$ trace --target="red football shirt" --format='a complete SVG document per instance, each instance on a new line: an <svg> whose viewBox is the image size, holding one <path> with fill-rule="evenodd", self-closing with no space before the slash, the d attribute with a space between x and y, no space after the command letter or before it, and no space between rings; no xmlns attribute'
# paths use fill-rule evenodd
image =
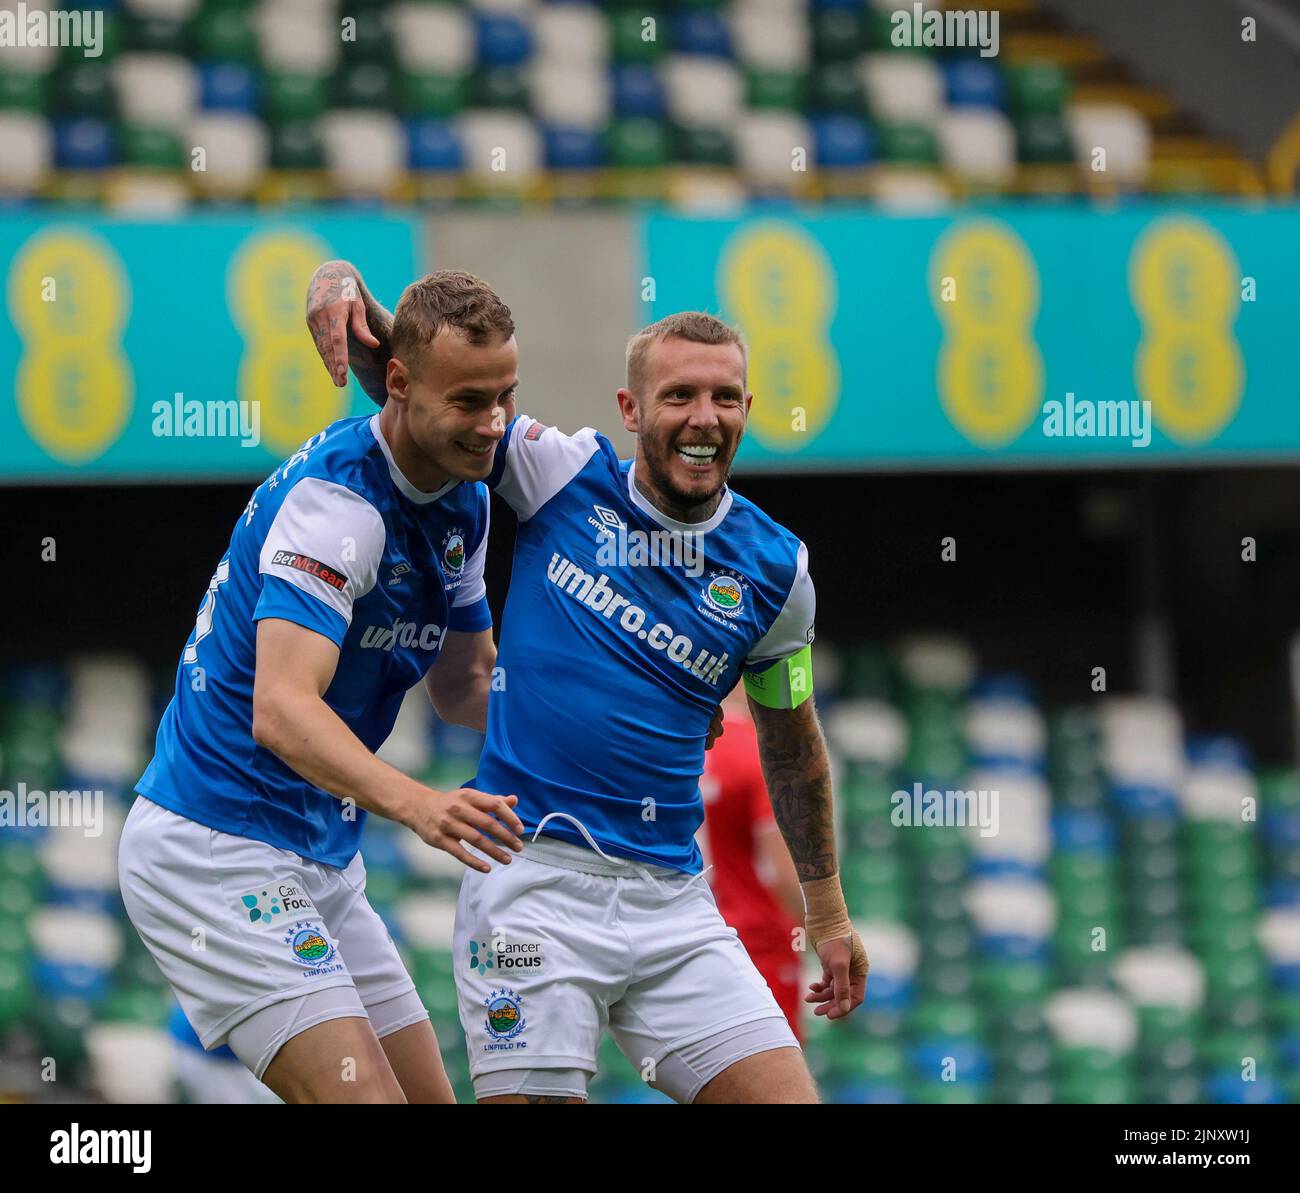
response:
<svg viewBox="0 0 1300 1193"><path fill-rule="evenodd" d="M708 753L701 788L704 799L706 844L712 869L708 875L722 918L736 930L751 957L762 968L761 958L773 955L790 956L794 921L755 870L756 838L760 832L778 832L761 770L755 728L749 718L725 716L723 734Z"/></svg>

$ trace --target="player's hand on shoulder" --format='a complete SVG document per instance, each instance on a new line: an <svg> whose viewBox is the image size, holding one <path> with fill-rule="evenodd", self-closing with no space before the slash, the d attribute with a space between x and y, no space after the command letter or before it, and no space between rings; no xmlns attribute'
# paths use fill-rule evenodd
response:
<svg viewBox="0 0 1300 1193"><path fill-rule="evenodd" d="M361 277L353 266L345 261L330 261L318 267L309 284L306 313L306 319L318 352L335 385L341 388L346 386L349 366L348 334L350 330L360 344L378 350L380 343L368 326Z"/></svg>
<svg viewBox="0 0 1300 1193"><path fill-rule="evenodd" d="M820 980L811 984L804 1001L815 1004L814 1015L824 1015L830 1020L844 1018L865 1001L868 961L864 945L856 931L847 936L834 938L815 946L823 967L823 974Z"/></svg>
<svg viewBox="0 0 1300 1193"><path fill-rule="evenodd" d="M426 788L423 794L416 797L403 821L427 843L445 851L471 869L485 873L492 871L488 864L470 853L464 846L470 845L503 865L511 861L506 849L521 852L524 826L513 810L518 797L490 795L470 788L441 792Z"/></svg>

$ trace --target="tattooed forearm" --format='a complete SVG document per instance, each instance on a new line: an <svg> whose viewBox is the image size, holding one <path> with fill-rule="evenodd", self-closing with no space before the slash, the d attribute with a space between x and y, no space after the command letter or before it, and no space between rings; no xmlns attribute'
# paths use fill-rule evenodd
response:
<svg viewBox="0 0 1300 1193"><path fill-rule="evenodd" d="M748 702L757 730L760 759L775 817L793 859L801 883L833 875L837 869L829 760L812 699L808 699L796 709L772 709Z"/></svg>
<svg viewBox="0 0 1300 1193"><path fill-rule="evenodd" d="M381 405L387 395L387 364L392 354L391 341L393 315L377 302L358 278L361 296L365 306L367 326L379 343L378 348L373 348L359 341L348 326L348 343L349 361L353 372L362 388Z"/></svg>

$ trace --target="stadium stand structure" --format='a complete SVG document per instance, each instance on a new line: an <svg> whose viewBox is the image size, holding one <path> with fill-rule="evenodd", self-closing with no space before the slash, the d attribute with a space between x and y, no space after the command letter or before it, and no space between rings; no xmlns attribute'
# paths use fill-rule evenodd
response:
<svg viewBox="0 0 1300 1193"><path fill-rule="evenodd" d="M823 713L836 767L844 890L872 958L867 1006L844 1025L809 1019L808 1053L827 1099L840 1102L1189 1103L1300 1102L1300 772L1255 769L1239 741L1185 735L1176 706L1151 698L1099 696L1095 706L1041 710L1025 676L982 672L960 640L916 637L893 650L817 648ZM174 1097L169 991L122 909L116 883L116 839L166 691L129 658L84 658L65 667L16 667L6 675L0 746L4 791L103 791L103 831L7 824L0 843L0 1097L159 1101ZM454 990L452 936L459 865L403 829L372 816L364 843L369 896L391 927L431 1013L458 1096L469 1099L468 1068ZM480 736L436 721L421 690L414 691L382 756L435 785L460 785L475 769ZM996 791L996 834L969 825L908 825L918 784L926 791ZM596 1102L659 1100L608 1041L591 1095ZM53 1057L58 1081L41 1078Z"/></svg>
<svg viewBox="0 0 1300 1193"><path fill-rule="evenodd" d="M75 47L0 49L0 200L109 203L114 209L173 211L197 202L406 202L664 199L690 208L757 198L872 199L890 207L921 208L964 196L1159 193L1263 194L1262 172L1230 146L1204 137L1164 94L1130 78L1099 43L1061 27L1032 0L1001 0L998 56L982 58L976 49L899 48L890 41L897 0L561 0L113 0L105 4L104 52L90 59ZM1095 149L1106 149L1106 169L1094 169Z"/></svg>

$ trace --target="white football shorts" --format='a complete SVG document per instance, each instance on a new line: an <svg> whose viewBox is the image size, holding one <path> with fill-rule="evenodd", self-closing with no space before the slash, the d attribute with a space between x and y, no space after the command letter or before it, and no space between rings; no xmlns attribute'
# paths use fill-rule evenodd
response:
<svg viewBox="0 0 1300 1193"><path fill-rule="evenodd" d="M509 864L485 874L467 870L461 885L455 927L455 979L476 1097L521 1092L586 1097L586 1083L596 1070L600 1037L607 1027L622 1052L650 1085L688 1104L711 1079L744 1057L777 1048L799 1048L780 1007L731 927L724 922L706 882L673 870L600 855L590 849L542 836Z"/></svg>
<svg viewBox="0 0 1300 1193"><path fill-rule="evenodd" d="M365 899L365 867L359 852L344 870L326 866L269 844L216 831L138 796L125 822L119 846L119 880L127 914L165 975L205 1050L226 1043L259 1079L285 1040L319 1023L338 1018L368 1017L380 1038L428 1017L385 924Z"/></svg>

